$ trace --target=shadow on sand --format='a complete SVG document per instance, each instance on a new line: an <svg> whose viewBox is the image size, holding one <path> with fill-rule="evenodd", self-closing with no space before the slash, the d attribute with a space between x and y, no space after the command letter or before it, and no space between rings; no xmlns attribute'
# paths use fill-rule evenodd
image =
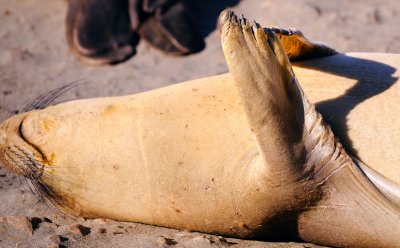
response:
<svg viewBox="0 0 400 248"><path fill-rule="evenodd" d="M397 69L386 64L370 60L353 57L343 54L338 54L333 56L295 63L295 65L301 67L317 70L336 75L357 80L356 84L350 88L342 95L332 99L316 103L317 111L323 115L324 119L331 127L333 131L341 141L346 149L357 156L357 151L353 148L351 140L348 134L347 116L355 107L368 99L380 94L390 88L396 82L398 78L393 76ZM332 88L335 87L335 82L325 82L330 84ZM331 111L335 112L334 117Z"/></svg>

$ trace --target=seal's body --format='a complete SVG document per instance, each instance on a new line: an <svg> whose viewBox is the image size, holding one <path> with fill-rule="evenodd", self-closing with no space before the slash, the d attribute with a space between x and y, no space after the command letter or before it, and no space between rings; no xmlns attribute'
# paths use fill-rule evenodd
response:
<svg viewBox="0 0 400 248"><path fill-rule="evenodd" d="M400 111L398 100L400 89L395 73L400 67L400 55L364 54L341 54L297 63L293 73L277 37L271 31L253 27L254 38L248 39L246 19L240 24L230 11L221 15L224 50L231 73L187 82L131 96L80 100L61 104L15 116L2 124L0 138L0 160L14 172L30 177L47 197L66 210L83 217L101 217L241 237L268 237L275 236L300 237L307 241L328 245L373 246L394 246L399 244L400 212L396 202L400 186L400 151L399 118L391 113ZM365 166L376 177L370 180L358 166ZM333 126L333 133L306 97L316 105L326 122ZM334 133L343 143L350 155L335 138ZM245 50L256 45L257 49ZM382 237L374 236L381 231Z"/></svg>

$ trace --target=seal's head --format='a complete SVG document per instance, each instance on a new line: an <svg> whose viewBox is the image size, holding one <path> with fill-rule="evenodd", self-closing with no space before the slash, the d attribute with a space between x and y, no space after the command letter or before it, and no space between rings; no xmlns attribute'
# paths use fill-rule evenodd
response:
<svg viewBox="0 0 400 248"><path fill-rule="evenodd" d="M51 105L62 95L73 88L86 83L78 80L56 89L41 95L37 98L30 102L21 109L21 113L11 117L2 123L0 123L0 165L3 165L15 174L31 179L36 184L41 182L42 177L45 173L45 167L51 164L51 159L54 154L45 149L45 144L48 144L50 140L55 140L53 134L56 129L54 124L55 120L54 115L47 113L44 109ZM57 109L55 112L60 113Z"/></svg>
<svg viewBox="0 0 400 248"><path fill-rule="evenodd" d="M62 140L53 136L57 130L56 119L53 114L47 113L47 110L28 110L12 117L0 124L0 166L3 166L15 174L22 177L36 197L48 205L69 211L67 203L68 196L60 194L55 185L63 179L54 173L54 150L48 149L55 145L53 143Z"/></svg>
<svg viewBox="0 0 400 248"><path fill-rule="evenodd" d="M27 113L23 113L12 117L7 120L0 125L0 161L3 165L16 174L31 178L38 178L42 174L44 158L40 150L25 137L24 132L24 121L27 117Z"/></svg>

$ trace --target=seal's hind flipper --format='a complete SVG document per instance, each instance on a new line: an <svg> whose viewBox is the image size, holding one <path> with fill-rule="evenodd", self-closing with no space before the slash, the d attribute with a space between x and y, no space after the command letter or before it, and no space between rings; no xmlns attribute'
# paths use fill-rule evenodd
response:
<svg viewBox="0 0 400 248"><path fill-rule="evenodd" d="M144 39L150 43L153 46L169 54L178 55L183 55L198 52L204 48L205 44L203 39L198 32L195 24L192 18L189 14L184 3L181 1L166 0L150 1L144 1L144 10L154 15L148 19L140 29L140 32Z"/></svg>
<svg viewBox="0 0 400 248"><path fill-rule="evenodd" d="M69 0L68 10L66 22L66 30L67 40L72 51L83 61L89 64L94 65L115 64L126 60L136 53L135 47L139 39L137 34L132 31L129 18L128 3L126 0L117 0L113 1L105 0Z"/></svg>
<svg viewBox="0 0 400 248"><path fill-rule="evenodd" d="M266 28L265 30L270 30L275 33L278 37L287 55L291 61L296 61L315 58L329 56L337 54L335 50L322 43L312 42L305 37L302 32L296 29L283 29L274 27L270 29Z"/></svg>

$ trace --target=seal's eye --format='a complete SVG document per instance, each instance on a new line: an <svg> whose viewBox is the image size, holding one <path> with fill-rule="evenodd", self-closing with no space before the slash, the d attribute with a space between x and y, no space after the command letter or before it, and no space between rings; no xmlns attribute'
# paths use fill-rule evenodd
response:
<svg viewBox="0 0 400 248"><path fill-rule="evenodd" d="M24 141L28 143L25 138L22 132L23 122L24 118L20 123L18 127L18 134Z"/></svg>

